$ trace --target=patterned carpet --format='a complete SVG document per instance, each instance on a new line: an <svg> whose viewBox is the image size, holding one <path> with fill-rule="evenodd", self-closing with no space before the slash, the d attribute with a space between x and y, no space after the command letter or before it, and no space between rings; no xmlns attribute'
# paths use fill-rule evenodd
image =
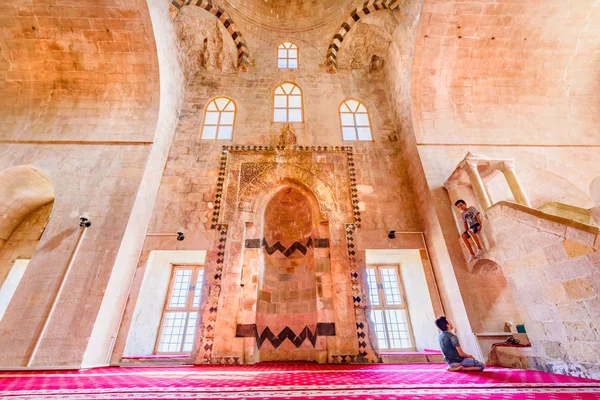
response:
<svg viewBox="0 0 600 400"><path fill-rule="evenodd" d="M263 363L255 366L211 366L102 368L78 371L18 372L0 373L0 398L17 399L265 399L273 400L294 399L336 400L425 399L483 399L498 400L525 399L529 400L546 399L560 400L565 399L600 399L600 382L533 371L514 370L490 367L483 373L474 374L445 372L445 365L435 364L395 365L319 365L308 363Z"/></svg>

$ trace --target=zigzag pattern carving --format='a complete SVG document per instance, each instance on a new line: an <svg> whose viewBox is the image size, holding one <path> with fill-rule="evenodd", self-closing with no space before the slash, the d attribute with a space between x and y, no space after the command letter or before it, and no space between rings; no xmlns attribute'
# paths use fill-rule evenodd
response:
<svg viewBox="0 0 600 400"><path fill-rule="evenodd" d="M287 258L297 250L301 252L304 255L306 255L309 247L313 247L313 241L312 237L309 237L305 245L298 241L294 242L291 246L287 248L278 241L271 246L270 247L265 238L262 241L262 245L265 249L268 255L273 255L276 251L280 251Z"/></svg>
<svg viewBox="0 0 600 400"><path fill-rule="evenodd" d="M291 341L297 349L308 339L312 346L315 347L318 336L335 336L335 323L318 323L314 334L309 327L305 326L297 336L292 329L286 326L277 336L267 327L259 334L256 324L245 325L239 324L237 327L236 337L255 337L257 343L257 347L260 349L264 342L268 340L273 346L276 349L287 339Z"/></svg>

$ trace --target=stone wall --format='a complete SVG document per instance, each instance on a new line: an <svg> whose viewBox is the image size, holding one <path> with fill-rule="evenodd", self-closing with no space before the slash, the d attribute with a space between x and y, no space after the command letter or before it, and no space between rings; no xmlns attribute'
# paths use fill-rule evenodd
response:
<svg viewBox="0 0 600 400"><path fill-rule="evenodd" d="M317 309L317 285L315 271L314 247L312 246L313 222L310 205L305 197L297 190L291 188L278 191L266 207L264 218L262 255L264 266L260 276L262 281L259 286L256 323L258 333L262 334L267 328L276 336L287 328L296 336L306 329L310 330L311 334L316 333L318 320ZM285 339L281 344L278 340L265 340L260 349L260 360L302 359L315 361L314 349L310 340L294 343ZM286 352L301 352L303 355L287 356Z"/></svg>
<svg viewBox="0 0 600 400"><path fill-rule="evenodd" d="M259 268L257 264L246 264L246 260L258 257L256 249L243 248L245 239L261 238L255 227L244 227L233 217L218 208L223 206L214 202L218 183L223 183L227 195L228 185L219 178L221 146L273 146L278 144L282 124L272 123L272 91L282 82L291 81L299 85L303 92L304 122L291 124L299 146L354 146L353 159L361 226L357 231L373 238L385 239L390 229L412 232L422 231L405 165L396 138L396 131L382 73L359 70L331 75L319 66L322 61L321 54L312 46L300 43L300 69L289 71L276 69L276 45L287 38L281 35L258 47L251 46L255 38L246 36L256 65L244 73L219 74L206 71L199 72L189 84L175 141L170 154L149 230L153 232L173 232L182 224L186 231L186 240L180 244L171 239L147 238L140 262L142 268L146 252L155 249L212 249L217 237L211 227L216 212L222 218L217 223L228 223L227 251L223 269L222 295L231 300L222 304L216 327L224 335L235 335L236 323L256 323L246 312L238 315L239 284L243 282L245 294L254 273L241 272L247 268ZM204 107L214 96L230 96L235 101L237 110L232 142L207 141L200 139ZM374 142L342 142L338 108L346 98L356 98L364 102L369 110L373 128ZM343 276L349 276L347 244L343 226L338 226L330 233L332 238L331 261ZM253 343L254 339L240 339L230 342L213 343L213 355L243 357L243 348L252 349L244 341ZM337 349L346 349L344 354L356 356L356 329L347 332L338 331ZM339 301L343 303L352 300L350 282L333 280L333 287L339 286ZM124 342L127 324L134 306L134 300L128 308L117 346ZM400 234L397 242L385 243L391 249L411 242ZM345 205L338 200L339 206L352 210L352 204ZM244 294L243 309L248 298ZM137 297L134 290L130 299Z"/></svg>
<svg viewBox="0 0 600 400"><path fill-rule="evenodd" d="M31 259L48 222L53 205L54 204L50 203L34 211L21 222L11 235L0 248L0 288L10 270L16 259Z"/></svg>
<svg viewBox="0 0 600 400"><path fill-rule="evenodd" d="M513 350L507 352L502 349L496 354L496 359L504 365L526 367L598 379L600 375L600 328L598 324L600 305L600 234L598 228L510 203L499 203L489 209L488 216L493 226L499 257L496 261L501 265L506 276L520 316L532 345L532 350L517 351Z"/></svg>
<svg viewBox="0 0 600 400"><path fill-rule="evenodd" d="M486 274L473 274L467 265L447 194L442 185L468 150L491 157L516 159L518 176L535 208L554 201L585 208L592 206L587 190L592 179L599 175L597 112L591 109L600 99L593 88L598 86L597 75L586 72L597 67L598 61L592 55L598 45L590 23L598 17L598 7L587 2L554 2L543 7L525 1L504 5L461 1L437 2L408 2L389 51L396 67L387 71L405 158L411 165L408 170L415 192L423 199L420 203L433 260L444 260L443 265L452 264L461 295L470 323L474 332L503 330L505 322L518 318L510 291L500 269L491 267ZM494 192L495 200L513 200L505 185ZM552 29L554 22L566 27L564 35ZM449 274L440 279L442 287L455 279ZM414 56L403 50L414 46Z"/></svg>
<svg viewBox="0 0 600 400"><path fill-rule="evenodd" d="M65 287L67 295L60 298L32 364L39 366L69 366L104 364L116 328L103 318L97 323L101 303L108 297L116 299L118 304L109 310L117 320L129 286L126 266L135 267L141 241L145 228L164 165L178 112L177 96L183 84L174 53L178 50L164 29L171 24L165 2L150 3L151 8L160 8L167 18L160 21L154 14L152 26L148 5L143 1L113 0L100 3L94 1L23 4L15 1L3 2L1 7L2 49L3 59L0 63L0 90L2 94L0 133L3 148L0 169L29 164L48 176L57 194L51 220L0 325L2 347L11 350L2 353L1 366L23 366L27 363L71 254L79 232L78 217L83 212L89 212L92 221ZM159 97L157 48L163 55L159 117ZM123 283L116 291L106 289L110 278ZM126 271L113 278L113 266L116 261ZM93 348L96 353L83 357L88 348ZM98 331L95 327L100 325L106 330ZM19 325L18 330L4 328ZM122 241L127 227L127 240Z"/></svg>

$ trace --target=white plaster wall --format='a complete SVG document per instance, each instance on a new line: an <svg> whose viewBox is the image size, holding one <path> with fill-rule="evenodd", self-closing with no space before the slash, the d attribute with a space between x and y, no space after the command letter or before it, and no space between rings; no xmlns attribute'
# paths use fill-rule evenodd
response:
<svg viewBox="0 0 600 400"><path fill-rule="evenodd" d="M425 349L438 349L437 332L434 322L436 317L434 311L427 284L423 266L421 262L419 250L391 249L380 249L376 250L366 249L366 258L367 264L390 265L400 265L400 269L402 280L404 286L409 313L415 340L415 346L419 352Z"/></svg>
<svg viewBox="0 0 600 400"><path fill-rule="evenodd" d="M158 332L163 308L168 289L172 269L173 265L204 265L206 250L190 251L181 251L152 251L150 254L138 297L126 343L123 357L152 355Z"/></svg>

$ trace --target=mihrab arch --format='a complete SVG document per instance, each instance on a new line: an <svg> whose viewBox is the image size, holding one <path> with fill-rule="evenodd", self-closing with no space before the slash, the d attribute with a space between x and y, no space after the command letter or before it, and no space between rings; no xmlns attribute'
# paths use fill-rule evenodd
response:
<svg viewBox="0 0 600 400"><path fill-rule="evenodd" d="M280 165L274 164L251 181L243 190L240 195L240 199L238 204L239 210L249 212L256 216L262 214L269 199L275 195L283 187L293 187L308 195L308 198L314 198L319 214L320 220L327 220L331 212L335 209L336 199L331 187L330 187L310 171L296 165L286 164Z"/></svg>

